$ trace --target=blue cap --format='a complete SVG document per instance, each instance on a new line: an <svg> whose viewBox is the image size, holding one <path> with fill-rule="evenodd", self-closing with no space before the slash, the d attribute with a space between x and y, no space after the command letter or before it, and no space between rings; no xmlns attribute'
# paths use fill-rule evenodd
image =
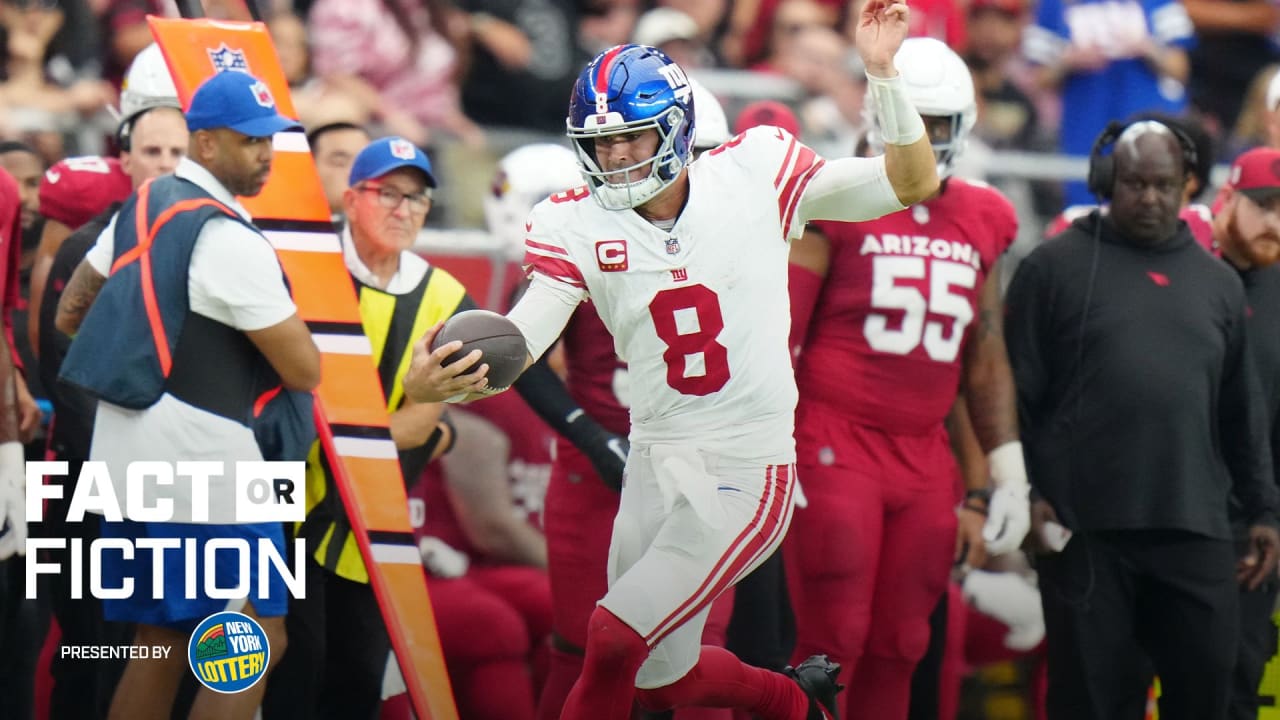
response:
<svg viewBox="0 0 1280 720"><path fill-rule="evenodd" d="M188 128L192 131L220 128L227 128L251 137L269 137L280 131L301 127L299 123L279 114L273 97L265 82L247 73L238 71L223 71L214 75L199 86L193 96L186 114Z"/></svg>
<svg viewBox="0 0 1280 720"><path fill-rule="evenodd" d="M411 142L401 137L393 136L375 140L363 149L354 160L349 177L349 185L353 186L365 180L381 177L397 169L408 167L420 170L425 174L427 186L435 188L437 184L430 162L424 152Z"/></svg>

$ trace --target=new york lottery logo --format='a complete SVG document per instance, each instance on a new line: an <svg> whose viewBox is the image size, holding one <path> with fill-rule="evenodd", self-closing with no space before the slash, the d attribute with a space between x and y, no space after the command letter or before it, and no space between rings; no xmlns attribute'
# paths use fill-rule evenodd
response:
<svg viewBox="0 0 1280 720"><path fill-rule="evenodd" d="M270 645L264 630L255 619L241 613L228 611L217 613L206 618L196 627L189 640L188 655L192 671L205 687L220 693L238 693L253 687L265 674L270 658Z"/></svg>

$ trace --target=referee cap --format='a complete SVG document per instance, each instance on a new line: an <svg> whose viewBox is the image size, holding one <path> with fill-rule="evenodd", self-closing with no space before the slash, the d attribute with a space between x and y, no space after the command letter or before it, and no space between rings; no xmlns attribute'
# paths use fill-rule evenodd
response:
<svg viewBox="0 0 1280 720"><path fill-rule="evenodd" d="M299 123L279 114L273 97L265 82L247 73L236 71L224 71L216 74L199 86L193 96L186 114L188 128L192 131L220 128L227 128L250 137L269 137L278 132L301 127Z"/></svg>

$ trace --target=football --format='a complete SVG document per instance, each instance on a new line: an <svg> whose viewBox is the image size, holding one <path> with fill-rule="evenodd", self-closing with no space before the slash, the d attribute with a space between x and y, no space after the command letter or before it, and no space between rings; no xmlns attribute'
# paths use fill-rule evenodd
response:
<svg viewBox="0 0 1280 720"><path fill-rule="evenodd" d="M444 359L443 364L448 365L464 357L473 350L479 349L483 354L479 363L488 363L488 383L491 388L499 390L508 388L522 372L528 352L524 337L513 323L504 316L490 311L476 309L457 313L447 320L430 345L433 351L443 345L456 340L463 342L463 348ZM463 372L471 372L471 367Z"/></svg>

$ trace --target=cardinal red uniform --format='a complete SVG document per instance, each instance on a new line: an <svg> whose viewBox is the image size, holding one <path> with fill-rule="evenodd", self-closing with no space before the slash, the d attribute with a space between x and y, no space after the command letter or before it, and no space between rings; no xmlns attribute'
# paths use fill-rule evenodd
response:
<svg viewBox="0 0 1280 720"><path fill-rule="evenodd" d="M133 192L132 181L124 171L119 159L94 156L82 156L63 159L56 163L45 172L39 187L40 212L43 217L63 223L71 230L75 230L106 209L111 203L123 201Z"/></svg>
<svg viewBox="0 0 1280 720"><path fill-rule="evenodd" d="M410 492L411 515L417 536L434 536L468 556L471 565L464 576L454 579L430 579L429 588L440 632L441 642L460 710L466 718L531 718L538 688L545 674L547 638L551 628L551 597L547 574L538 567L505 564L487 557L471 543L450 502L439 462L430 464L418 483ZM493 423L510 441L508 468L514 502L531 524L539 525L551 464L552 432L516 394L506 393L469 404L464 409ZM533 671L533 684L528 684L530 667Z"/></svg>
<svg viewBox="0 0 1280 720"><path fill-rule="evenodd" d="M1200 245L1217 256L1220 252L1213 234L1212 220L1215 209L1199 203L1194 203L1183 207L1179 214L1179 218L1186 222L1193 236ZM1044 237L1048 238L1063 232L1072 222L1087 215L1099 206L1093 205L1075 205L1067 208L1052 220L1045 228Z"/></svg>
<svg viewBox="0 0 1280 720"><path fill-rule="evenodd" d="M959 475L943 423L956 397L961 376L964 345L976 313L980 291L993 265L1015 238L1017 223L1013 207L999 192L987 186L951 178L940 197L870 222L814 224L830 241L829 269L798 362L797 465L808 507L799 509L783 549L797 618L797 659L825 651L844 666L844 681L858 680L846 694L846 718L865 718L878 684L908 677L929 643L928 617L946 586L954 547Z"/></svg>

